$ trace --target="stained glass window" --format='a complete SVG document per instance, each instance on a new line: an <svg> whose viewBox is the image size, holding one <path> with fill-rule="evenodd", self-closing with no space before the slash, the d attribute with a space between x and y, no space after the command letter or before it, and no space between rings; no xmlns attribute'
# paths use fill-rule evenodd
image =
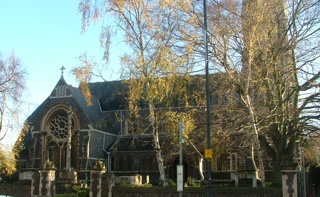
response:
<svg viewBox="0 0 320 197"><path fill-rule="evenodd" d="M54 114L51 119L50 122L50 130L53 135L57 138L60 139L64 139L67 137L68 133L68 116L66 112L61 111L59 112Z"/></svg>

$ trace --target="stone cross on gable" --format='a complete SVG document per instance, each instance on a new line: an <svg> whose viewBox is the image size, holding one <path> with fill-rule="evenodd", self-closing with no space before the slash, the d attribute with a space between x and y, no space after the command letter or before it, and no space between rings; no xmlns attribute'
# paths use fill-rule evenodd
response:
<svg viewBox="0 0 320 197"><path fill-rule="evenodd" d="M60 69L61 71L61 75L63 75L65 68L63 65Z"/></svg>

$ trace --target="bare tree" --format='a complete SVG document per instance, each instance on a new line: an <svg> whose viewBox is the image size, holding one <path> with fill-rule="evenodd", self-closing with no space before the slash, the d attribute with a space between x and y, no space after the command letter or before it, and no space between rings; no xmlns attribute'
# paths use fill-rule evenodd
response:
<svg viewBox="0 0 320 197"><path fill-rule="evenodd" d="M247 0L238 5L236 1L229 7L224 4L219 4L224 13L229 13L223 20L226 24L236 18L240 25L234 24L231 32L228 36L220 34L218 38L225 38L222 43L218 41L223 39L214 39L215 46L213 56L213 61L217 62L216 66L227 73L232 89L237 92L245 112L250 118L242 118L243 122L247 121L251 124L244 124L236 125L239 129L248 131L255 136L253 141L256 147L258 154L260 169L263 169L262 153L268 155L274 162L275 183L279 185L280 166L295 165L294 156L295 143L299 135L317 131L319 127L316 118L313 114L318 112L318 105L317 100L319 96L318 92L304 94L307 90L315 87L319 78L319 68L317 64L319 57L319 50L317 46L319 35L318 31L319 27L319 2L302 0L294 1L253 1ZM229 8L239 7L234 10ZM217 43L221 46L217 49ZM230 6L230 1L226 1Z"/></svg>
<svg viewBox="0 0 320 197"><path fill-rule="evenodd" d="M4 139L8 131L12 131L13 129L17 129L17 123L19 119L19 112L22 101L22 95L25 89L25 79L26 73L21 63L20 59L16 57L14 53L11 53L6 59L0 58L0 141Z"/></svg>
<svg viewBox="0 0 320 197"><path fill-rule="evenodd" d="M241 133L246 135L258 156L260 171L263 175L263 159L265 154L273 160L275 179L275 184L280 184L280 166L287 165L294 165L294 151L296 141L300 136L319 131L318 113L319 109L319 51L319 12L320 2L315 0L266 1L258 0L208 0L208 8L209 54L212 73L223 73L224 77L221 78L221 86L212 86L212 92L216 92L228 101L229 107L225 108L223 114L234 114L230 116L229 125L235 133ZM190 15L195 15L194 20L186 23L193 28L202 29L202 7L198 2L192 2L193 9L188 10ZM194 43L194 52L203 54L203 40L199 36L196 40L190 39L186 35L184 38ZM219 111L215 111L213 117L218 116Z"/></svg>

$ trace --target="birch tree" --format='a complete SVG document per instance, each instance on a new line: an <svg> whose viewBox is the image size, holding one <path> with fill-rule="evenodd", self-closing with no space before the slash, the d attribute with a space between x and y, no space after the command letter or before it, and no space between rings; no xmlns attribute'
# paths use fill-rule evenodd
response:
<svg viewBox="0 0 320 197"><path fill-rule="evenodd" d="M187 103L183 96L179 97L179 91L182 96L185 89L178 79L193 69L190 67L192 60L190 57L191 52L179 46L184 44L183 40L177 40L179 33L178 28L179 24L177 23L180 17L175 9L179 3L186 4L182 1L133 0L131 1L109 0L92 2L87 0L81 2L79 6L80 11L83 15L83 27L102 16L106 21L112 18L112 22L107 24L103 31L102 42L105 43L105 58L108 59L109 52L109 47L112 40L113 33L116 32L119 39L125 43L127 47L124 54L121 58L122 73L121 76L127 83L129 88L128 95L129 109L133 116L139 117L139 111L142 107L148 109L148 117L149 127L153 136L153 145L156 153L156 157L160 174L160 179L165 187L168 184L164 169L164 162L158 129L158 124L156 118L156 109L172 106L174 100L176 105L186 105ZM84 73L90 73L92 68L88 63L85 67L79 68L76 70L78 74L87 69ZM161 116L168 117L169 109L167 113ZM91 77L83 77L86 81ZM162 119L162 117L157 117L157 119ZM143 135L145 130L141 131Z"/></svg>
<svg viewBox="0 0 320 197"><path fill-rule="evenodd" d="M225 126L235 134L245 134L248 143L252 145L252 155L257 154L258 160L257 164L263 179L264 169L262 158L266 155L273 160L274 174L274 184L280 184L280 166L295 164L294 155L295 143L300 136L319 131L319 37L319 1L315 0L264 1L260 0L208 0L209 59L211 67L211 73L223 76L219 78L219 85L211 85L211 93L218 95L218 105L222 109L213 111L212 118L225 120ZM101 39L106 47L105 58L108 59L111 34L116 31L110 27L116 27L117 33L122 35L129 49L122 59L123 70L122 74L123 78L128 80L130 88L129 101L133 113L143 106L148 108L150 125L157 143L157 127L154 116L157 106L169 104L171 92L184 89L174 89L177 73L192 73L199 67L199 73L203 73L202 67L204 50L203 35L203 12L202 3L197 1L124 1L94 1L87 0L81 2L79 7L83 17L83 27L103 16L116 19L104 29ZM157 154L159 170L162 174L161 150ZM217 84L213 76L210 84ZM185 99L180 99L181 103L188 105ZM204 102L199 99L199 103Z"/></svg>
<svg viewBox="0 0 320 197"><path fill-rule="evenodd" d="M25 89L25 81L26 73L20 60L13 52L8 57L4 58L0 56L0 141L2 141L5 137L8 132L12 132L16 129L18 129L19 115L20 109L22 102L22 96Z"/></svg>

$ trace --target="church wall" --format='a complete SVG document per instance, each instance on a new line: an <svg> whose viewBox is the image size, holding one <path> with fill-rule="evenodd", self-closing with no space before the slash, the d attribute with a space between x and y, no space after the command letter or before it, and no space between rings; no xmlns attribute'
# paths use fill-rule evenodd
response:
<svg viewBox="0 0 320 197"><path fill-rule="evenodd" d="M150 150L142 151L120 151L116 150L111 152L111 160L112 164L111 169L115 174L117 176L128 176L141 175L143 179L144 184L147 180L146 176L148 178L149 183L155 184L158 184L159 176L158 166L156 161L155 152Z"/></svg>
<svg viewBox="0 0 320 197"><path fill-rule="evenodd" d="M108 151L108 148L110 148L116 140L117 136L114 136L105 134L104 137L104 145L103 149L106 151Z"/></svg>
<svg viewBox="0 0 320 197"><path fill-rule="evenodd" d="M79 143L78 152L79 152L78 155L81 156L83 151L81 147L83 144L85 136L86 137L88 137L88 132L87 130L83 131L84 130L80 130L78 136Z"/></svg>
<svg viewBox="0 0 320 197"><path fill-rule="evenodd" d="M29 159L29 167L33 168L37 168L41 167L41 158L42 154L41 133L39 132L34 132L33 135L34 140L36 140L35 145L33 150L33 148L29 150L29 154L32 156Z"/></svg>
<svg viewBox="0 0 320 197"><path fill-rule="evenodd" d="M89 152L89 157L92 158L103 159L104 157L103 146L104 134L99 132L91 131L90 143Z"/></svg>

